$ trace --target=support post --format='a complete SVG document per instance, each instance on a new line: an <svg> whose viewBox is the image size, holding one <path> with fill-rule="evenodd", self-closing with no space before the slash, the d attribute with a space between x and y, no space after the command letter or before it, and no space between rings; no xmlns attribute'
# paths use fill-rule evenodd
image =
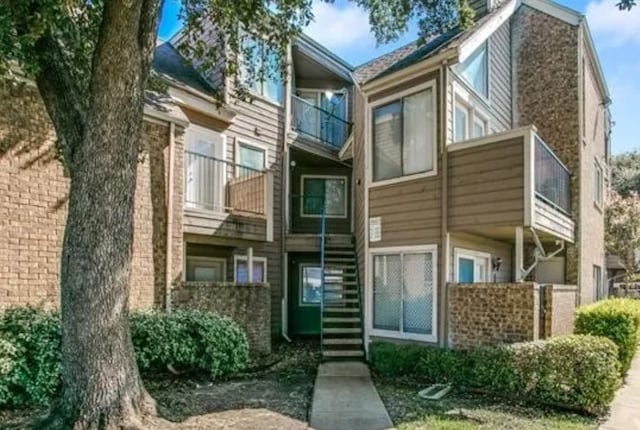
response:
<svg viewBox="0 0 640 430"><path fill-rule="evenodd" d="M516 227L515 232L515 260L514 264L515 268L515 282L522 282L523 280L522 276L523 272L524 262L524 248L523 227Z"/></svg>
<svg viewBox="0 0 640 430"><path fill-rule="evenodd" d="M250 247L247 250L247 273L248 281L249 283L253 283L254 278L253 277L253 249L254 248Z"/></svg>

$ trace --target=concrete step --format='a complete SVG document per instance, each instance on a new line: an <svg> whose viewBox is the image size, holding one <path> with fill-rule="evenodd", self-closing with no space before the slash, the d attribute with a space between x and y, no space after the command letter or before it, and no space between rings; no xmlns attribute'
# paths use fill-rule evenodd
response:
<svg viewBox="0 0 640 430"><path fill-rule="evenodd" d="M360 318L358 317L326 317L328 318L323 318L323 322L328 323L356 323L360 322Z"/></svg>
<svg viewBox="0 0 640 430"><path fill-rule="evenodd" d="M328 351L324 351L323 354L324 357L336 358L345 357L363 357L364 355L364 351L358 350L332 350Z"/></svg>
<svg viewBox="0 0 640 430"><path fill-rule="evenodd" d="M361 329L359 328L329 328L325 327L322 331L326 334L357 334L361 333Z"/></svg>
<svg viewBox="0 0 640 430"><path fill-rule="evenodd" d="M343 308L337 307L339 308L329 307L324 307L324 312L329 313L357 313L361 312L359 307L353 308ZM332 305L334 304L333 302Z"/></svg>
<svg viewBox="0 0 640 430"><path fill-rule="evenodd" d="M361 338L326 338L324 339L323 340L323 344L328 345L361 345L363 342Z"/></svg>

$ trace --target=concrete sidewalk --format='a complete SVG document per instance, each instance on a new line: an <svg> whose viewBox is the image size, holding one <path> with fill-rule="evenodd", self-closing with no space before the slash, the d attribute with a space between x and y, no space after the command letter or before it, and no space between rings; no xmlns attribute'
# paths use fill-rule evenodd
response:
<svg viewBox="0 0 640 430"><path fill-rule="evenodd" d="M636 354L630 369L627 374L624 386L618 391L611 406L610 415L606 421L600 426L600 430L640 430L640 349Z"/></svg>
<svg viewBox="0 0 640 430"><path fill-rule="evenodd" d="M315 430L386 430L393 429L393 425L387 412L372 382L369 370L364 363L354 362L332 362L320 364L317 375L311 411L310 427Z"/></svg>

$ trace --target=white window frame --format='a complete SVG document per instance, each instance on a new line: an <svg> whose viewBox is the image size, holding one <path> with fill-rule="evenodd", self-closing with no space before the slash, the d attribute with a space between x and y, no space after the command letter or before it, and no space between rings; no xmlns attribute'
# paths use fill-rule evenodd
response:
<svg viewBox="0 0 640 430"><path fill-rule="evenodd" d="M460 282L459 273L459 260L463 258L475 261L474 262L474 279L475 277L475 266L478 261L482 261L487 263L485 274L485 279L476 281L475 278L473 283L484 283L491 282L492 262L490 253L456 247L454 249L454 282L456 283Z"/></svg>
<svg viewBox="0 0 640 430"><path fill-rule="evenodd" d="M376 336L388 338L419 341L433 343L438 342L438 295L439 285L438 246L434 244L428 245L406 246L377 248L369 248L368 264L371 269L367 271L367 289L369 310L368 315L368 332L369 336ZM374 256L382 254L423 254L426 253L432 253L433 292L432 305L432 333L427 335L412 333L403 333L403 323L400 324L399 331L393 331L374 328L374 322L373 318L374 308L373 280Z"/></svg>
<svg viewBox="0 0 640 430"><path fill-rule="evenodd" d="M262 257L254 256L252 259L254 263L259 262L263 263L263 279L262 283L266 283L268 278L267 277L267 261L268 261L266 257ZM248 257L245 255L234 255L234 265L233 276L234 282L238 282L237 279L237 269L239 261L248 261Z"/></svg>
<svg viewBox="0 0 640 430"><path fill-rule="evenodd" d="M190 255L186 254L184 271L185 275L185 282L226 282L227 278L227 259L220 257L214 257L204 256ZM189 263L195 261L193 260L203 262L222 262L222 281L191 281L187 280Z"/></svg>
<svg viewBox="0 0 640 430"><path fill-rule="evenodd" d="M592 181L593 181L593 191L592 195L594 203L598 209L602 211L603 206L604 202L604 170L598 159L594 157L594 169Z"/></svg>
<svg viewBox="0 0 640 430"><path fill-rule="evenodd" d="M316 268L322 271L320 263L302 263L299 265L298 300L298 307L319 307L321 302L315 303L305 303L303 299L303 280L304 280L303 276L305 268Z"/></svg>
<svg viewBox="0 0 640 430"><path fill-rule="evenodd" d="M268 158L269 154L269 149L267 145L246 140L237 138L235 141L234 149L235 151L235 176L238 177L240 176L240 170L242 166L240 158L240 146L248 147L252 149L259 150L264 152L264 161L262 169L265 170L267 169Z"/></svg>
<svg viewBox="0 0 640 430"><path fill-rule="evenodd" d="M344 185L344 215L331 215L327 214L325 218L340 219L344 219L348 218L349 209L348 206L348 177L339 175L301 175L300 179L301 195L303 196L300 200L300 216L303 218L321 218L323 215L309 214L305 214L304 209L304 194L305 196L304 183L305 179L335 179L342 180Z"/></svg>
<svg viewBox="0 0 640 430"><path fill-rule="evenodd" d="M438 122L438 92L435 80L431 80L425 83L397 93L368 104L367 133L369 141L367 145L369 152L368 162L372 167L374 163L374 137L375 128L373 125L374 115L374 111L377 107L397 101L405 97L410 96L429 89L432 91L432 109L434 120L432 129L433 153L433 168L428 171L378 181L374 181L373 168L369 168L368 183L368 188L372 188L397 183L438 175L437 155L438 153L438 140L437 136Z"/></svg>
<svg viewBox="0 0 640 430"><path fill-rule="evenodd" d="M452 120L452 133L450 141L454 143L464 142L469 140L480 139L488 136L491 129L490 115L484 109L480 107L478 101L474 99L472 95L459 84L455 82L452 83L453 89L453 94ZM456 107L467 112L467 121L464 140L456 140ZM473 137L473 129L476 122L481 123L485 133L481 136Z"/></svg>

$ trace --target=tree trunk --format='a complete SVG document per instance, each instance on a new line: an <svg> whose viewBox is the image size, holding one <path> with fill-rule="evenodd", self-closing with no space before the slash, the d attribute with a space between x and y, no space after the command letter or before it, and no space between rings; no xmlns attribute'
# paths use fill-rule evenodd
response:
<svg viewBox="0 0 640 430"><path fill-rule="evenodd" d="M70 175L68 210L61 265L62 373L63 386L61 396L48 419L38 426L50 429L100 429L143 428L147 417L155 416L155 404L144 388L136 366L128 319L129 278L132 252L134 199L138 154L142 131L144 90L155 43L155 34L159 12L159 0L133 1L117 0L105 3L100 33L93 59L87 109L82 115L84 121L80 140L77 128L70 129L69 123L58 119L68 116L55 101L55 88L48 88L43 81L56 82L51 76L41 76L38 84L58 134L68 146L65 156Z"/></svg>

